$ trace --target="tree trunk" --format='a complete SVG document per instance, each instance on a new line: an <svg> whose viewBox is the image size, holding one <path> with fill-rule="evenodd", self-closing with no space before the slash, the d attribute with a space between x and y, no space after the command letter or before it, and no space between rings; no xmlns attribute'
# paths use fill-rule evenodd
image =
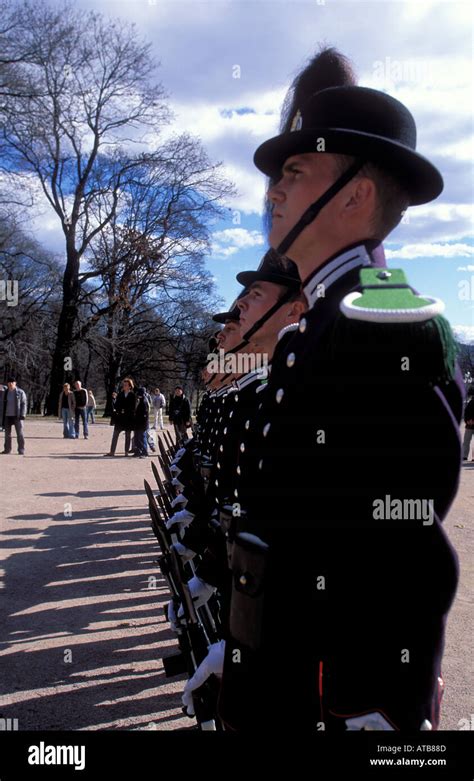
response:
<svg viewBox="0 0 474 781"><path fill-rule="evenodd" d="M118 382L120 378L120 373L122 362L122 354L117 355L115 352L110 357L105 378L106 390L106 404L103 417L110 417L112 413L112 393L116 390Z"/></svg>
<svg viewBox="0 0 474 781"><path fill-rule="evenodd" d="M91 364L92 356L92 352L89 346L89 344L87 344L88 352L88 360L85 372L84 373L83 382L83 386L87 388L88 386L88 378Z"/></svg>
<svg viewBox="0 0 474 781"><path fill-rule="evenodd" d="M77 304L80 290L80 286L78 277L80 264L78 253L74 245L74 232L71 227L67 240L67 261L63 279L63 302L59 320L50 381L49 391L46 404L46 415L56 415L59 396L64 382L72 382L75 378L75 368L72 362L73 333L78 314L78 308Z"/></svg>

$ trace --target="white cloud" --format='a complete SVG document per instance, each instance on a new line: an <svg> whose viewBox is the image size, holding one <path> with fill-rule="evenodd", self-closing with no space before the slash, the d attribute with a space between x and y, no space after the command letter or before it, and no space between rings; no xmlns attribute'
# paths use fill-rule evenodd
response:
<svg viewBox="0 0 474 781"><path fill-rule="evenodd" d="M263 209L265 194L265 179L261 173L255 168L253 170L239 165L224 165L223 172L228 179L234 183L237 193L226 205L232 209L242 212L248 215L253 214L261 215Z"/></svg>
<svg viewBox="0 0 474 781"><path fill-rule="evenodd" d="M459 266L457 269L457 271L466 272L474 272L474 265L468 265L466 266Z"/></svg>
<svg viewBox="0 0 474 781"><path fill-rule="evenodd" d="M223 259L235 254L240 250L245 250L256 246L260 246L264 244L264 240L263 236L259 231L240 228L234 228L213 232L212 237L213 241L211 255L215 259Z"/></svg>
<svg viewBox="0 0 474 781"><path fill-rule="evenodd" d="M213 238L220 243L231 243L239 249L263 245L264 241L263 235L259 231L240 228L234 228L215 232L213 234Z"/></svg>
<svg viewBox="0 0 474 781"><path fill-rule="evenodd" d="M461 342L468 344L474 344L474 325L470 326L462 325L452 325L452 329L457 339Z"/></svg>
<svg viewBox="0 0 474 781"><path fill-rule="evenodd" d="M409 259L434 257L447 258L465 256L472 256L474 253L474 248L470 245L461 243L449 244L419 243L421 244L410 244L395 250L385 249L386 259Z"/></svg>
<svg viewBox="0 0 474 781"><path fill-rule="evenodd" d="M474 215L472 205L468 204L442 203L433 203L409 208L404 217L403 221L390 236L386 243L390 244L394 242L408 244L425 243L427 239L438 242L459 240L471 236Z"/></svg>

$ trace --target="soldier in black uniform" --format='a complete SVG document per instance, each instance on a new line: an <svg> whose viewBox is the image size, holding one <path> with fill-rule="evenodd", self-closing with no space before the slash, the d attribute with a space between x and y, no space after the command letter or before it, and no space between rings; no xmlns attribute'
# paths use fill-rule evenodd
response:
<svg viewBox="0 0 474 781"><path fill-rule="evenodd" d="M217 413L217 443L204 507L190 507L195 513L182 538L182 547L178 550L187 558L191 551L200 553L199 563L196 561L195 577L188 583L192 593L202 601L209 599L217 589L219 600L219 624L222 637L226 637L230 586L230 572L227 552L229 542L244 513L236 486L243 477L245 460L239 461L239 457L244 455L241 440L252 422L252 429L256 430L256 420L261 393L267 383L267 367L270 363L281 330L298 319L306 307L305 298L301 295L299 278L295 264L285 263L272 249L264 258L258 271L241 272L237 277L245 286L237 301L237 311L233 313L233 322L243 312L237 358L254 359L249 371L233 379L224 403ZM209 658L203 661L203 666L186 687L183 700L186 705L190 704L190 692L195 686L196 681L202 682L203 670L208 672L210 659L215 666L217 652L221 643L211 647ZM220 512L222 527L216 532L215 515L210 532L209 521L216 507ZM224 313L221 317L227 321L230 313ZM257 361L263 355L266 361ZM252 363L246 359L242 365Z"/></svg>
<svg viewBox="0 0 474 781"><path fill-rule="evenodd" d="M255 153L255 164L275 182L268 193L273 207L270 243L297 263L309 309L274 362L261 413L255 492L249 503L247 531L234 544L231 613L219 713L230 730L297 729L305 731L360 729L409 730L438 728L445 621L455 593L458 576L457 557L441 525L456 494L460 468L459 424L462 411L462 383L455 359L454 341L438 300L418 297L399 270L386 270L381 242L397 224L407 206L429 202L439 195L444 184L438 170L416 151L416 128L412 115L400 102L376 90L348 86L322 90L296 109L289 131L263 144Z"/></svg>

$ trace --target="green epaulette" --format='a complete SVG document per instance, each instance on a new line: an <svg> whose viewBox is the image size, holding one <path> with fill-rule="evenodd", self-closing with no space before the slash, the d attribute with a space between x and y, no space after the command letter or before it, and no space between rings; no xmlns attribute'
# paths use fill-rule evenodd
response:
<svg viewBox="0 0 474 781"><path fill-rule="evenodd" d="M360 276L361 292L356 292L346 295L340 305L342 312L347 318L379 323L403 323L424 322L444 312L444 303L439 299L415 294L406 279L405 273L400 269L371 269L361 269Z"/></svg>
<svg viewBox="0 0 474 781"><path fill-rule="evenodd" d="M429 296L416 294L408 283L404 272L400 269L364 269L360 271L360 291L347 294L340 303L340 310L343 316L338 322L335 334L337 341L356 338L358 344L374 340L390 345L397 344L417 354L420 370L430 383L448 382L455 376L457 347L449 322L441 315L445 308L442 300Z"/></svg>

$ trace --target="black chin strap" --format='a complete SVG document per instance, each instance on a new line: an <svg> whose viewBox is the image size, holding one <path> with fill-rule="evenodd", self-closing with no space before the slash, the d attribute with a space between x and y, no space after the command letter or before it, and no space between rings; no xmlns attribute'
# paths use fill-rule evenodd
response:
<svg viewBox="0 0 474 781"><path fill-rule="evenodd" d="M248 344L250 339L273 315L279 308L289 301L296 291L294 287L288 289L279 300L248 330L243 336L243 340L242 345Z"/></svg>
<svg viewBox="0 0 474 781"><path fill-rule="evenodd" d="M322 209L361 169L364 164L363 160L358 159L327 189L325 193L312 204L308 208L293 228L289 232L279 245L276 250L280 254L285 255L288 250L305 227L313 221Z"/></svg>
<svg viewBox="0 0 474 781"><path fill-rule="evenodd" d="M279 308L289 301L296 291L294 287L287 289L283 295L247 332L243 335L242 340L237 346L226 351L225 356L233 354L249 344L250 339L273 315ZM224 376L220 381L221 383L225 381L226 377Z"/></svg>

